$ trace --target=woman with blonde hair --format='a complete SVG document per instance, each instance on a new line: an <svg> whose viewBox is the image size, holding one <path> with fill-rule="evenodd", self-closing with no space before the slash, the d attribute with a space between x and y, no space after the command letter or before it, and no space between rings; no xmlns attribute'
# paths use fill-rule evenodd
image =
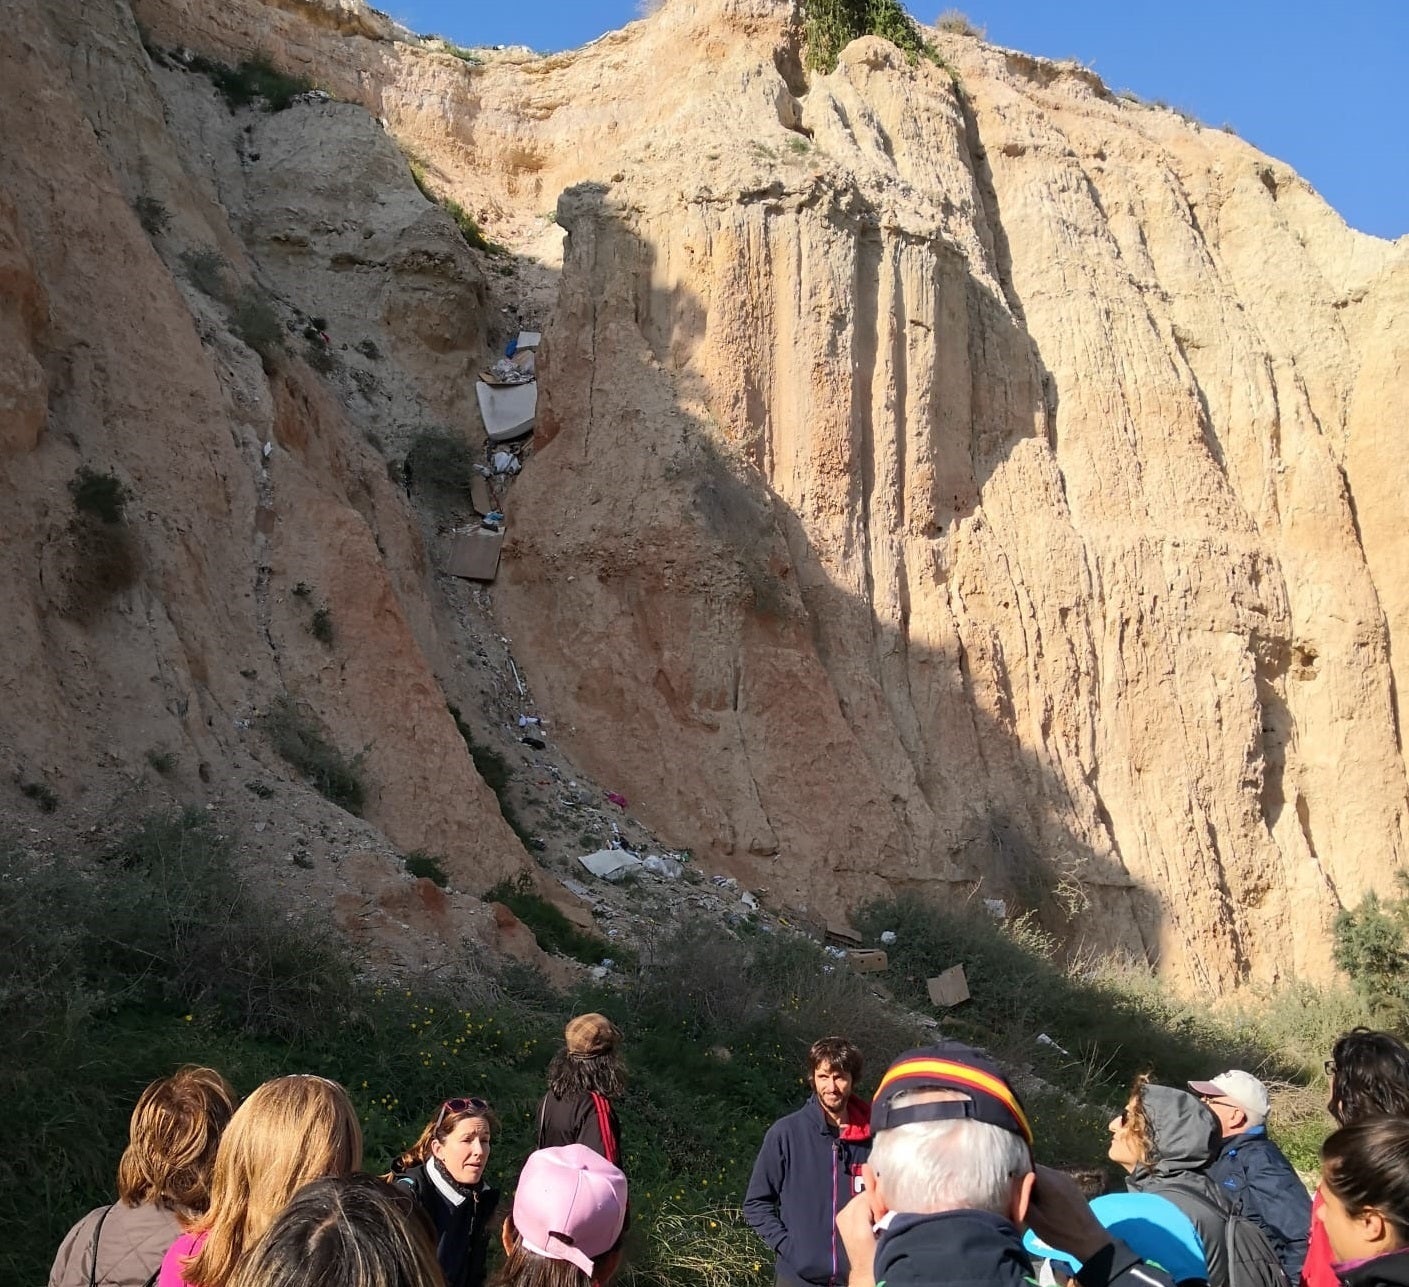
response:
<svg viewBox="0 0 1409 1287"><path fill-rule="evenodd" d="M456 1097L443 1102L434 1118L428 1122L415 1144L398 1158L388 1179L412 1193L436 1232L436 1255L448 1287L483 1287L492 1219L499 1200L499 1191L486 1182L485 1174L498 1121L487 1101L474 1097Z"/></svg>
<svg viewBox="0 0 1409 1287"><path fill-rule="evenodd" d="M321 1077L298 1074L271 1080L260 1086L238 1109L227 1128L216 1158L209 1210L198 1231L178 1237L162 1262L159 1287L226 1287L243 1255L254 1246L299 1188L311 1181L329 1176L344 1177L359 1169L362 1150L361 1129L347 1092L337 1083Z"/></svg>
<svg viewBox="0 0 1409 1287"><path fill-rule="evenodd" d="M49 1287L139 1287L152 1281L171 1242L203 1219L209 1202L212 1171L220 1137L235 1110L238 1097L222 1075L210 1068L184 1064L173 1075L153 1081L140 1095L130 1120L129 1141L119 1163L117 1178L118 1202L89 1212L67 1235L58 1252L49 1279Z"/></svg>

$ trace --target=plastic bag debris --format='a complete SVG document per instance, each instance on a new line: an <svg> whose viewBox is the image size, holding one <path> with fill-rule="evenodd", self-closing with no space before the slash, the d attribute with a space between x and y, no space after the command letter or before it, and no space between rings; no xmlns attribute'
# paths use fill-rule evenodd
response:
<svg viewBox="0 0 1409 1287"><path fill-rule="evenodd" d="M741 896L740 901L752 911L757 911L759 908L759 903L756 897L749 891L745 890Z"/></svg>
<svg viewBox="0 0 1409 1287"><path fill-rule="evenodd" d="M997 920L1004 921L1008 918L1008 908L1005 900L984 898L983 902L986 912Z"/></svg>
<svg viewBox="0 0 1409 1287"><path fill-rule="evenodd" d="M888 930L881 933L880 938L881 943L888 946L895 943L897 936L894 930Z"/></svg>
<svg viewBox="0 0 1409 1287"><path fill-rule="evenodd" d="M491 459L492 470L496 474L516 475L522 469L522 463L514 453L500 449L494 453Z"/></svg>
<svg viewBox="0 0 1409 1287"><path fill-rule="evenodd" d="M604 793L604 798L624 811L627 808L628 802L626 797L620 793L608 791Z"/></svg>
<svg viewBox="0 0 1409 1287"><path fill-rule="evenodd" d="M1043 1032L1038 1034L1035 1040L1039 1044L1049 1046L1064 1055L1070 1055L1070 1052L1063 1047L1047 1034Z"/></svg>
<svg viewBox="0 0 1409 1287"><path fill-rule="evenodd" d="M683 872L683 866L673 858L652 854L643 859L643 869L650 873L671 880L679 879Z"/></svg>
<svg viewBox="0 0 1409 1287"><path fill-rule="evenodd" d="M627 874L642 867L642 861L634 855L624 850L616 849L606 849L579 857L578 861L588 871L602 879L615 882Z"/></svg>

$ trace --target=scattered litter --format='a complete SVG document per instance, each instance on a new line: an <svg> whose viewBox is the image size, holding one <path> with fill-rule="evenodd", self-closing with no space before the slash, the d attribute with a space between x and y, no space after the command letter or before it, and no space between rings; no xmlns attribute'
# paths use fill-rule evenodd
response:
<svg viewBox="0 0 1409 1287"><path fill-rule="evenodd" d="M600 982L606 979L609 972L608 968L602 965L591 967L589 974L594 981Z"/></svg>
<svg viewBox="0 0 1409 1287"><path fill-rule="evenodd" d="M480 371L480 379L486 384L496 388L509 387L527 383L535 378L532 370L524 367L511 358L506 357L497 361L486 371Z"/></svg>
<svg viewBox="0 0 1409 1287"><path fill-rule="evenodd" d="M492 510L488 513L483 515L481 523L483 527L492 531L498 531L504 525L504 515L502 511Z"/></svg>
<svg viewBox="0 0 1409 1287"><path fill-rule="evenodd" d="M617 881L629 872L637 870L644 865L641 860L624 850L618 849L605 849L579 857L578 861L592 874L608 881Z"/></svg>
<svg viewBox="0 0 1409 1287"><path fill-rule="evenodd" d="M234 727L241 730L248 730L251 726L251 720L236 718L233 722Z"/></svg>
<svg viewBox="0 0 1409 1287"><path fill-rule="evenodd" d="M834 946L828 946L824 948L825 954L837 960L845 960L847 956L846 949Z"/></svg>
<svg viewBox="0 0 1409 1287"><path fill-rule="evenodd" d="M888 966L888 958L886 953L878 949L863 949L846 950L846 959L851 968L858 973L874 973L884 971Z"/></svg>
<svg viewBox="0 0 1409 1287"><path fill-rule="evenodd" d="M986 912L997 920L1004 921L1008 919L1008 908L1005 900L984 898L983 902Z"/></svg>
<svg viewBox="0 0 1409 1287"><path fill-rule="evenodd" d="M712 884L720 888L728 890L733 890L738 887L738 883L735 878L721 875L715 875L710 878Z"/></svg>
<svg viewBox="0 0 1409 1287"><path fill-rule="evenodd" d="M881 943L888 946L895 943L897 936L895 931L891 930L886 930L881 933L880 938Z"/></svg>
<svg viewBox="0 0 1409 1287"><path fill-rule="evenodd" d="M624 811L628 807L628 802L626 797L618 792L604 792L604 798Z"/></svg>
<svg viewBox="0 0 1409 1287"><path fill-rule="evenodd" d="M675 859L652 854L643 859L643 867L645 871L669 880L679 879L683 874L683 866Z"/></svg>
<svg viewBox="0 0 1409 1287"><path fill-rule="evenodd" d="M940 1007L951 1007L968 1000L970 996L963 965L959 964L948 969L939 975L927 980L928 993L932 1003Z"/></svg>
<svg viewBox="0 0 1409 1287"><path fill-rule="evenodd" d="M583 900L590 900L593 896L590 890L579 882L571 878L559 878L559 883L571 893Z"/></svg>
<svg viewBox="0 0 1409 1287"><path fill-rule="evenodd" d="M1063 1047L1043 1031L1037 1035L1035 1039L1037 1043L1048 1046L1056 1050L1061 1054L1069 1056L1070 1052Z"/></svg>
<svg viewBox="0 0 1409 1287"><path fill-rule="evenodd" d="M470 497L473 508L477 514L485 515L495 510L495 505L490 487L486 478L477 473L470 478Z"/></svg>
<svg viewBox="0 0 1409 1287"><path fill-rule="evenodd" d="M522 462L514 453L504 450L494 452L492 459L493 474L502 475L516 475L522 469Z"/></svg>
<svg viewBox="0 0 1409 1287"><path fill-rule="evenodd" d="M833 939L854 947L860 947L864 943L861 935L844 923L828 922L826 926L826 939Z"/></svg>
<svg viewBox="0 0 1409 1287"><path fill-rule="evenodd" d="M506 387L494 387L479 379L476 383L477 398L486 434L492 441L499 442L523 437L533 430L536 413L537 387L536 382Z"/></svg>
<svg viewBox="0 0 1409 1287"><path fill-rule="evenodd" d="M540 738L526 735L521 738L521 742L536 750L542 750L546 749L546 742Z"/></svg>
<svg viewBox="0 0 1409 1287"><path fill-rule="evenodd" d="M521 677L513 660L510 657L509 664L520 696L526 695L526 689Z"/></svg>
<svg viewBox="0 0 1409 1287"><path fill-rule="evenodd" d="M752 911L757 911L759 908L759 903L756 897L749 891L745 890L741 895L740 901Z"/></svg>
<svg viewBox="0 0 1409 1287"><path fill-rule="evenodd" d="M265 459L267 459L271 456L273 448L272 441L266 441L263 445L262 450L262 454Z"/></svg>
<svg viewBox="0 0 1409 1287"><path fill-rule="evenodd" d="M331 96L328 92L318 89L312 89L294 95L289 101L294 104L310 104L330 101Z"/></svg>
<svg viewBox="0 0 1409 1287"><path fill-rule="evenodd" d="M519 714L517 721L519 728L526 728L532 726L536 727L541 725L541 717Z"/></svg>
<svg viewBox="0 0 1409 1287"><path fill-rule="evenodd" d="M496 577L504 535L503 531L492 531L485 528L459 530L452 533L450 551L446 564L446 571L451 575L465 579L484 581L493 581Z"/></svg>
<svg viewBox="0 0 1409 1287"><path fill-rule="evenodd" d="M515 350L519 351L536 349L541 344L541 333L536 331L520 331L516 343Z"/></svg>

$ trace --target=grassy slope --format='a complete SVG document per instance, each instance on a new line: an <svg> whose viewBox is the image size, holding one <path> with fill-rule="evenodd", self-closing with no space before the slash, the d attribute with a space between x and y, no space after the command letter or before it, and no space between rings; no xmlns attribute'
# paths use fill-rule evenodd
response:
<svg viewBox="0 0 1409 1287"><path fill-rule="evenodd" d="M270 1075L303 1070L334 1077L348 1087L365 1123L367 1168L383 1170L446 1095L486 1094L504 1117L490 1173L507 1187L531 1144L533 1112L563 1020L576 1010L601 1008L626 1029L632 1084L621 1106L635 1214L628 1283L766 1282L768 1258L736 1212L758 1143L769 1122L804 1098L798 1066L808 1041L827 1032L847 1031L866 1051L872 1072L923 1035L807 940L764 934L737 939L714 927L678 932L645 950L635 974L618 990L559 997L524 970L435 992L361 984L314 928L271 917L235 874L227 849L202 818L156 819L94 866L38 866L11 853L0 866L0 1017L13 1038L0 1067L0 1225L25 1234L0 1241L0 1281L39 1281L71 1221L108 1196L130 1109L143 1084L184 1062L210 1063L246 1092ZM1148 1066L1170 1083L1237 1064L1308 1081L1331 1033L1354 1017L1310 992L1286 998L1238 1033L1170 1007L1141 975L1092 971L1079 983L1052 964L1052 944L1025 923L1002 928L986 917L904 903L871 906L858 919L869 939L896 930L886 983L921 1014L923 979L959 959L966 963L974 999L945 1022L947 1033L984 1043L1022 1072L1043 1161L1097 1165L1105 1152L1105 1124L1133 1073ZM1312 1110L1301 1133L1312 1147L1322 1128ZM1034 1042L1045 1031L1070 1054Z"/></svg>

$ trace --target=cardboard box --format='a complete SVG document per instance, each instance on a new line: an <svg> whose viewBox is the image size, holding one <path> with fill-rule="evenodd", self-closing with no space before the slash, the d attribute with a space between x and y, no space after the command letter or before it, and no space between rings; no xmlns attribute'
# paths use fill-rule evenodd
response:
<svg viewBox="0 0 1409 1287"><path fill-rule="evenodd" d="M466 579L492 582L496 576L504 534L480 528L467 531L458 531L452 534L449 554L445 570L452 575Z"/></svg>
<svg viewBox="0 0 1409 1287"><path fill-rule="evenodd" d="M928 993L933 1004L940 1007L952 1007L971 998L962 964L946 970L938 976L927 979Z"/></svg>
<svg viewBox="0 0 1409 1287"><path fill-rule="evenodd" d="M888 959L885 951L878 949L853 949L847 951L846 956L847 962L853 970L859 973L872 973L884 971L888 965Z"/></svg>

